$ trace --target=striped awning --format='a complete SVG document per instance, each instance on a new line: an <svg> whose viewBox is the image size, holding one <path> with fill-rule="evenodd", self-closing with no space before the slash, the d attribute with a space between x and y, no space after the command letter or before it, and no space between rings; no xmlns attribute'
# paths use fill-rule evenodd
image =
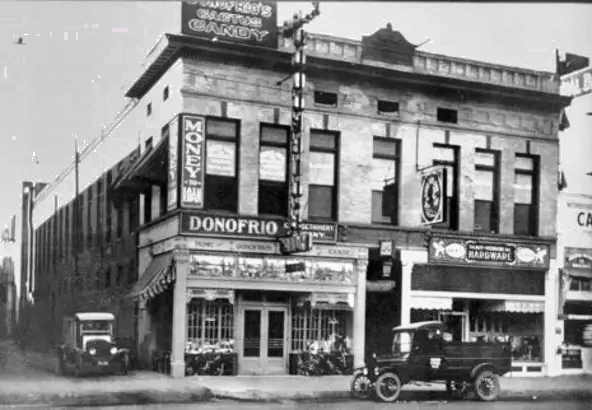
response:
<svg viewBox="0 0 592 410"><path fill-rule="evenodd" d="M420 310L452 310L452 306L453 302L452 298L448 297L418 296L415 295L411 297L411 309Z"/></svg>
<svg viewBox="0 0 592 410"><path fill-rule="evenodd" d="M484 306L484 310L491 312L502 312L525 313L540 313L544 312L545 303L542 301L531 301L509 300L502 301L497 301L488 303Z"/></svg>
<svg viewBox="0 0 592 410"><path fill-rule="evenodd" d="M132 288L128 296L135 299L147 300L153 298L168 288L176 280L176 274L173 263L173 253L166 253L154 257L145 271Z"/></svg>

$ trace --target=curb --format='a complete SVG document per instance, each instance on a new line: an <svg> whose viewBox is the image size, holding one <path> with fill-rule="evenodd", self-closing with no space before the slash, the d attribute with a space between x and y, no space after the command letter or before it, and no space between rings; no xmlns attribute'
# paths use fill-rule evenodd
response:
<svg viewBox="0 0 592 410"><path fill-rule="evenodd" d="M179 391L143 390L87 392L58 392L35 394L36 393L22 394L0 393L0 405L38 405L61 406L94 406L139 405L173 403L182 403L210 401L214 396L209 389L202 387L196 387L188 391Z"/></svg>
<svg viewBox="0 0 592 410"><path fill-rule="evenodd" d="M286 402L300 402L315 401L320 402L353 400L349 391L304 392L282 393L283 392L272 393L254 390L231 392L212 390L213 397L220 400L230 400L244 402L279 403ZM536 390L512 391L501 392L499 401L543 401L547 400L584 401L592 401L592 390L576 389L570 389L568 390L548 390L544 391ZM445 393L440 391L407 391L403 390L399 401L404 402L423 402L436 400L445 401L458 401L462 399L453 399Z"/></svg>

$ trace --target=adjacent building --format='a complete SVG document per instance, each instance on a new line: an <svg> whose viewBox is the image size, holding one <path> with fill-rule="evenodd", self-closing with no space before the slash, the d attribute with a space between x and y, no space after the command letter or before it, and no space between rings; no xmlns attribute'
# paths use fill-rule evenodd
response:
<svg viewBox="0 0 592 410"><path fill-rule="evenodd" d="M592 68L587 66L562 77L561 94L573 97L573 101L567 112L570 128L561 133L561 163L565 167L567 187L559 194L558 209L558 261L560 269L560 282L558 300L557 334L554 343L561 357L556 364L557 373L567 374L592 372L592 178L589 174L589 154L592 143L589 136L592 128Z"/></svg>
<svg viewBox="0 0 592 410"><path fill-rule="evenodd" d="M171 374L184 375L186 351L202 352L222 348L235 353L238 374L286 374L303 351L343 335L355 365L363 364L365 353L386 348L391 327L430 318L447 322L456 340L512 340L515 372L544 375L559 354L551 341L556 329L557 261L556 230L559 118L571 98L559 96L559 85L553 74L422 52L389 25L360 41L309 34L303 141L304 230L314 234L313 250L287 255L281 252L277 238L285 234L291 165L289 161L292 97L290 80L292 45L287 39L253 35L251 45L211 22L201 24L213 15L189 10L181 34L165 34L154 49L144 70L126 94L134 106L120 126L80 163L81 196L75 202L73 176L49 187L37 202L35 212L38 304L56 322L65 310L74 277L84 277L88 307L109 309L122 317L117 335L133 339L144 364L163 351L171 351ZM99 290L118 289L108 304L89 297ZM275 29L274 13L261 9L261 20ZM84 308L71 302L69 309Z"/></svg>

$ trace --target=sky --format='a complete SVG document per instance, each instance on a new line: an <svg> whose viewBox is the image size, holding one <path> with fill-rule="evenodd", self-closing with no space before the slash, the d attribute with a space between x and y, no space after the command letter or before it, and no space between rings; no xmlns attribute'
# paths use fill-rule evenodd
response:
<svg viewBox="0 0 592 410"><path fill-rule="evenodd" d="M77 135L82 145L100 133L102 124L107 125L124 105L126 88L139 72L140 62L162 32L180 32L180 3L176 1L156 2L90 1L49 2L4 0L0 2L0 163L0 229L14 213L19 214L21 181L31 179L53 180L73 159L73 133ZM355 39L371 34L389 22L411 42L417 44L431 40L420 48L425 51L539 70L554 71L554 48L592 58L592 6L584 4L511 4L364 2L321 2L321 15L307 27L308 31ZM294 11L310 12L312 3L280 2L278 8L278 24L291 17ZM26 47L14 44L18 35L24 35ZM34 165L33 152L37 155L38 165Z"/></svg>

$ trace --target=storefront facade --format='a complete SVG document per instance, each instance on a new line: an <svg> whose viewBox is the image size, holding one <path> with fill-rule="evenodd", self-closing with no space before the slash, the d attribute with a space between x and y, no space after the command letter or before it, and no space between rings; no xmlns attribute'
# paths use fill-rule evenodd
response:
<svg viewBox="0 0 592 410"><path fill-rule="evenodd" d="M493 238L434 235L429 238L427 251L401 251L402 273L401 323L405 324L426 320L441 320L447 324L455 341L486 341L511 342L513 361L512 371L514 375L539 376L546 374L548 365L546 358L552 356L545 347L545 341L552 329L547 323L552 317L552 306L547 303L546 295L553 269L551 256L552 244L539 240L535 243L530 243Z"/></svg>
<svg viewBox="0 0 592 410"><path fill-rule="evenodd" d="M175 377L185 374L185 354L215 351L234 353L237 363L236 374L282 374L295 373L299 355L314 348L322 349L337 337L343 337L348 353L356 364L363 364L364 344L365 282L367 263L367 248L332 242L328 226L308 224L309 229L318 228L319 233L311 251L292 255L282 255L276 237L282 228L283 221L253 217L231 217L192 211L182 211L169 220L147 228L140 235L140 269L144 269L143 282L136 286L141 301L140 338L151 338L147 352L168 348L171 352L171 372ZM172 288L172 333L168 347L166 340L158 347L155 333L164 331L148 307L152 299ZM243 235L237 234L235 227L244 226Z"/></svg>
<svg viewBox="0 0 592 410"><path fill-rule="evenodd" d="M563 374L571 374L592 373L592 200L592 196L561 193L559 201L558 225L559 229L559 241L558 256L562 262L558 298L558 327L560 331L560 338L556 341L558 354L561 360L558 364L559 371Z"/></svg>

